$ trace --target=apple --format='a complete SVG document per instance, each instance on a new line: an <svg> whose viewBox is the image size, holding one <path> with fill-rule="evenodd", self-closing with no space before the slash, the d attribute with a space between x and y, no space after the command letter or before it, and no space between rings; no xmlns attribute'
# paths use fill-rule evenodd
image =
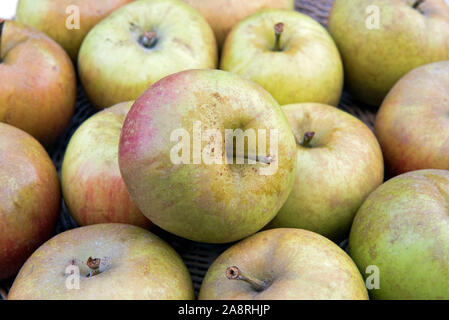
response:
<svg viewBox="0 0 449 320"><path fill-rule="evenodd" d="M250 15L266 8L274 8L294 10L294 0L253 0L249 1L235 0L183 0L185 1L201 13L206 19L214 31L219 47L221 48L228 34L237 23Z"/></svg>
<svg viewBox="0 0 449 320"><path fill-rule="evenodd" d="M383 161L381 149L374 135L368 127L358 119L347 113L331 106L313 103L287 105L282 107L285 113L295 136L297 145L297 172L293 189L286 202L269 226L276 227L301 228L316 232L335 241L342 241L347 237L355 214L368 195L383 182Z"/></svg>
<svg viewBox="0 0 449 320"><path fill-rule="evenodd" d="M57 172L51 160L43 147L33 137L21 130L7 124L0 123L0 241L0 281L16 274L29 255L40 245L51 237L54 231L60 208L60 192Z"/></svg>
<svg viewBox="0 0 449 320"><path fill-rule="evenodd" d="M65 129L74 113L76 94L76 75L71 61L63 49L56 43L44 34L36 30L15 21L6 20L0 23L0 80L0 122L4 122L20 128L33 136L46 146L51 145Z"/></svg>
<svg viewBox="0 0 449 320"><path fill-rule="evenodd" d="M90 100L99 109L105 108L120 102L134 100L138 97L151 85L164 77L177 72L189 69L215 68L217 64L217 51L216 42L212 30L203 17L188 5L179 0L139 0L131 3L117 10L94 27L84 40L80 50L78 63L80 78Z"/></svg>
<svg viewBox="0 0 449 320"><path fill-rule="evenodd" d="M65 202L74 220L81 226L100 223L124 223L136 225L145 228L149 228L151 223L132 202L121 176L118 164L118 147L121 129L125 118L133 102L124 102L103 110L85 121L76 131L70 140L65 153L61 173L62 189Z"/></svg>
<svg viewBox="0 0 449 320"><path fill-rule="evenodd" d="M329 30L341 52L345 69L346 85L353 95L365 103L378 106L397 81L408 72L419 66L433 62L449 59L449 6L442 0L412 0L408 1L398 0L336 0L331 10L329 20Z"/></svg>
<svg viewBox="0 0 449 320"><path fill-rule="evenodd" d="M146 300L175 300L194 299L194 293L191 277L181 258L168 244L152 233L136 226L114 223L87 226L70 230L59 234L42 245L27 261L20 271L13 284L8 296L8 300Z"/></svg>
<svg viewBox="0 0 449 320"><path fill-rule="evenodd" d="M349 239L349 252L362 273L366 270L368 266L375 266L378 270L379 288L371 291L372 297L378 299L417 299L421 300L436 299L449 300L448 274L449 264L449 225L447 217L449 204L449 171L445 170L428 169L409 172L388 180L370 195L359 210L354 220Z"/></svg>
<svg viewBox="0 0 449 320"><path fill-rule="evenodd" d="M381 145L390 174L395 175L410 171L421 169L444 169L449 170L449 121L448 117L449 111L449 61L442 61L433 63L416 68L400 79L386 97L377 115L375 123L375 131Z"/></svg>
<svg viewBox="0 0 449 320"><path fill-rule="evenodd" d="M344 251L331 241L315 233L301 229L279 228L258 233L234 245L219 256L210 267L202 283L199 295L199 300L303 300L321 300L336 299L367 300L368 296L363 279L354 263Z"/></svg>
<svg viewBox="0 0 449 320"><path fill-rule="evenodd" d="M268 223L276 214L287 198L292 188L296 169L296 152L295 141L289 125L280 107L270 94L256 84L231 73L218 70L189 70L166 77L155 84L136 100L124 122L119 147L119 166L124 180L133 201L151 221L163 229L176 235L199 242L218 243L232 242L255 233Z"/></svg>
<svg viewBox="0 0 449 320"><path fill-rule="evenodd" d="M220 69L236 73L259 84L272 94L280 105L305 102L317 102L336 106L340 99L343 83L343 67L337 47L328 33L319 23L302 13L277 9L267 9L250 16L238 24L231 32L225 41L220 65Z"/></svg>
<svg viewBox="0 0 449 320"><path fill-rule="evenodd" d="M19 0L17 7L16 20L35 28L45 33L61 45L67 52L73 61L76 61L79 49L84 38L92 27L115 10L134 0L109 0L105 1L91 0L60 0L56 1L52 0Z"/></svg>

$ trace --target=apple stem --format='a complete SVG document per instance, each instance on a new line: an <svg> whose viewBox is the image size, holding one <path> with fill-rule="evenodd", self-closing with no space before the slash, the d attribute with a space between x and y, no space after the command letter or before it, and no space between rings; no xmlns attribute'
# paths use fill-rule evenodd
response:
<svg viewBox="0 0 449 320"><path fill-rule="evenodd" d="M304 147L310 147L311 140L312 140L315 135L315 132L306 132L304 135L303 140L301 144Z"/></svg>
<svg viewBox="0 0 449 320"><path fill-rule="evenodd" d="M413 3L413 8L416 9L423 3L426 1L424 0L416 0L414 4Z"/></svg>
<svg viewBox="0 0 449 320"><path fill-rule="evenodd" d="M240 269L236 266L231 266L226 269L226 277L230 280L241 280L246 282L251 285L252 288L256 291L261 291L265 290L268 286L266 282L256 278L246 275L244 275Z"/></svg>
<svg viewBox="0 0 449 320"><path fill-rule="evenodd" d="M87 277L92 277L99 274L100 272L100 268L99 270L101 259L99 258L95 258L89 257L86 264L91 270Z"/></svg>
<svg viewBox="0 0 449 320"><path fill-rule="evenodd" d="M155 32L147 31L140 37L139 42L141 45L148 49L150 49L154 47L157 41L157 36Z"/></svg>
<svg viewBox="0 0 449 320"><path fill-rule="evenodd" d="M274 26L275 38L274 51L282 51L280 44L280 41L282 34L284 30L284 24L282 23L278 23Z"/></svg>

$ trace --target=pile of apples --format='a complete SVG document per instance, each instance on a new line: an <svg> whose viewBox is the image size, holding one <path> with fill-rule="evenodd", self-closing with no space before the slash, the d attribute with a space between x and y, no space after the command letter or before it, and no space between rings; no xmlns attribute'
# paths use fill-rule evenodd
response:
<svg viewBox="0 0 449 320"><path fill-rule="evenodd" d="M234 243L208 269L197 298L203 299L449 299L449 6L442 0L335 0L330 13L328 30L307 15L294 11L294 0L110 0L19 0L16 19L0 22L0 281L17 275L7 299L195 299L192 280L182 259L166 242L153 233L155 225L177 236L204 243ZM70 139L59 175L46 151L65 130L74 113L78 78L97 113L82 123ZM359 101L379 108L373 132L357 118L337 108L344 86ZM59 215L61 196L79 227L52 237ZM245 144L244 153L229 155L224 143L228 128ZM256 138L266 142L265 155L250 146L246 131L276 132L276 141L270 133ZM348 254L335 244L349 237ZM177 148L180 142L192 141L193 149ZM207 133L212 129L224 134L218 137ZM367 282L375 276L377 281L367 289Z"/></svg>

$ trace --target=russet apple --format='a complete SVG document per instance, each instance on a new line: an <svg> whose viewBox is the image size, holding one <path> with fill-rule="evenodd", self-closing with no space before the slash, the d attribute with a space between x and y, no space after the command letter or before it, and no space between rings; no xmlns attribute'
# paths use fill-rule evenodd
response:
<svg viewBox="0 0 449 320"><path fill-rule="evenodd" d="M372 297L378 299L418 299L422 300L435 299L449 300L449 273L449 224L448 220L449 196L449 171L444 170L429 169L409 172L398 176L389 180L371 193L356 215L351 231L349 241L349 252L362 273L370 266L377 268L378 288L370 291Z"/></svg>
<svg viewBox="0 0 449 320"><path fill-rule="evenodd" d="M132 200L151 221L165 230L190 240L213 243L232 242L257 232L272 219L288 197L294 181L296 166L296 147L291 129L280 107L270 94L256 84L231 73L217 70L189 70L166 77L155 84L136 100L127 116L122 130L119 148L119 166Z"/></svg>
<svg viewBox="0 0 449 320"><path fill-rule="evenodd" d="M61 47L43 33L17 22L8 20L0 23L0 122L4 122L20 128L33 136L46 146L51 145L65 129L74 113L76 94L76 76L71 60Z"/></svg>
<svg viewBox="0 0 449 320"><path fill-rule="evenodd" d="M315 233L299 229L279 228L258 233L234 245L218 257L208 270L202 283L199 295L199 300L303 300L323 300L334 299L367 300L368 296L363 279L354 263L344 251L331 241Z"/></svg>
<svg viewBox="0 0 449 320"><path fill-rule="evenodd" d="M270 8L274 8L294 10L294 0L252 0L248 1L236 0L184 0L203 15L211 26L214 31L219 47L222 47L227 35L236 24L248 16L263 9Z"/></svg>
<svg viewBox="0 0 449 320"><path fill-rule="evenodd" d="M241 22L232 30L225 42L220 63L220 69L236 73L259 84L272 94L280 105L305 102L317 102L336 106L340 100L343 84L343 65L337 48L331 37L321 25L310 17L299 12L276 9L267 9L252 15Z"/></svg>
<svg viewBox="0 0 449 320"><path fill-rule="evenodd" d="M74 62L76 61L79 49L84 38L90 30L90 29L116 9L134 0L104 0L100 1L96 0L41 0L37 1L33 0L19 0L17 7L16 20L35 28L45 33L62 46L67 52Z"/></svg>
<svg viewBox="0 0 449 320"><path fill-rule="evenodd" d="M416 68L400 79L386 97L380 108L375 121L375 131L383 150L388 171L392 175L420 169L449 169L449 61L442 61L433 63Z"/></svg>
<svg viewBox="0 0 449 320"><path fill-rule="evenodd" d="M381 149L374 135L368 127L358 119L351 115L334 107L315 103L287 105L282 107L295 136L297 144L297 172L293 189L286 202L269 226L274 227L288 227L305 229L316 232L335 241L342 241L347 237L355 214L368 195L383 182L383 161Z"/></svg>
<svg viewBox="0 0 449 320"><path fill-rule="evenodd" d="M188 5L179 0L140 0L131 3L117 10L94 27L85 38L80 50L78 63L80 78L90 100L96 107L101 109L121 102L134 100L144 92L151 85L164 77L177 72L189 69L215 68L217 64L217 50L215 38L212 30L203 17Z"/></svg>
<svg viewBox="0 0 449 320"><path fill-rule="evenodd" d="M336 0L331 10L329 20L329 29L341 52L345 69L345 83L352 94L362 101L376 106L380 104L389 91L400 78L416 67L433 62L449 59L449 6L442 0Z"/></svg>
<svg viewBox="0 0 449 320"><path fill-rule="evenodd" d="M111 223L87 226L70 230L59 234L42 245L27 261L20 271L13 284L8 296L9 300L159 300L175 300L194 299L194 294L192 281L189 273L180 256L166 243L158 237L150 232L135 226L124 224Z"/></svg>
<svg viewBox="0 0 449 320"><path fill-rule="evenodd" d="M32 252L45 241L49 239L53 233L55 228L60 206L60 193L58 177L54 166L44 148L33 137L21 130L7 124L0 123L0 254L0 281L16 274L22 265Z"/></svg>
<svg viewBox="0 0 449 320"><path fill-rule="evenodd" d="M151 223L132 202L121 176L118 164L118 147L121 129L125 118L133 102L124 102L103 110L87 120L79 127L70 140L65 153L61 173L62 190L65 202L72 216L79 225L85 225L111 222L132 224L145 228L150 227Z"/></svg>

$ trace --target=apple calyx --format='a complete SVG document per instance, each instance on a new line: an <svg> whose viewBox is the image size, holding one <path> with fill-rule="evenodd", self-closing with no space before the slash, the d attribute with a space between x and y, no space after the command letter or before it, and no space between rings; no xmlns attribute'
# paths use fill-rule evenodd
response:
<svg viewBox="0 0 449 320"><path fill-rule="evenodd" d="M415 9L419 9L418 8L421 4L425 2L425 0L416 0L413 5L412 7Z"/></svg>
<svg viewBox="0 0 449 320"><path fill-rule="evenodd" d="M315 135L315 132L306 132L304 135L303 140L301 144L301 146L306 147L311 147L310 145L311 141Z"/></svg>
<svg viewBox="0 0 449 320"><path fill-rule="evenodd" d="M280 45L280 41L282 34L284 30L284 25L281 21L280 23L275 24L274 28L275 36L275 42L274 46L273 51L282 51L282 49Z"/></svg>
<svg viewBox="0 0 449 320"><path fill-rule="evenodd" d="M5 20L4 19L0 19L0 63L2 63L1 49L2 35L5 22Z"/></svg>
<svg viewBox="0 0 449 320"><path fill-rule="evenodd" d="M236 266L231 266L226 269L226 275L227 279L232 280L241 280L246 282L251 285L252 289L256 291L260 292L264 290L269 286L265 281L246 275L244 275L240 269Z"/></svg>
<svg viewBox="0 0 449 320"><path fill-rule="evenodd" d="M92 277L96 275L100 274L100 269L99 269L101 261L101 259L99 258L95 258L89 257L86 263L86 264L91 270L87 277Z"/></svg>
<svg viewBox="0 0 449 320"><path fill-rule="evenodd" d="M157 35L156 33L151 31L148 31L141 35L139 39L139 43L144 47L148 49L149 49L153 48L156 44L158 39L157 40Z"/></svg>

